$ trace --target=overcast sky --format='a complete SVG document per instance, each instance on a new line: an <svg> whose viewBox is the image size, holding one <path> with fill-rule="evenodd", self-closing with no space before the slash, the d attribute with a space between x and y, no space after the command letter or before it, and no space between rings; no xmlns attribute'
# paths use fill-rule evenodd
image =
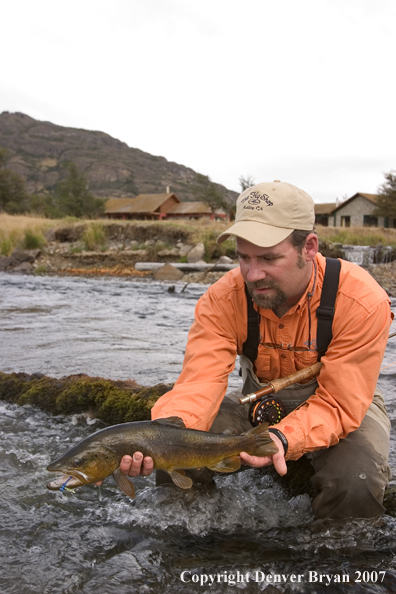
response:
<svg viewBox="0 0 396 594"><path fill-rule="evenodd" d="M396 168L395 92L396 0L7 0L2 1L0 46L2 58L0 82L0 111L17 111L64 126L104 131L134 147L190 167L235 191L240 191L239 176L250 176L257 182L278 179L296 184L311 194L316 202L329 202L361 192L374 193L384 180L384 173Z"/></svg>

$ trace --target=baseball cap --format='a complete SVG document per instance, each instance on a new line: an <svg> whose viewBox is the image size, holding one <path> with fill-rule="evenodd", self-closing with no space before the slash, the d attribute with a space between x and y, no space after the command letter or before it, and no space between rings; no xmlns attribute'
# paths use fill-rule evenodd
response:
<svg viewBox="0 0 396 594"><path fill-rule="evenodd" d="M277 180L273 182L260 183L245 190L239 197L237 201L235 224L217 238L217 243L222 243L231 235L241 238L261 247L271 247L279 243L288 237L294 229L305 230L313 230L315 216L313 199L306 192L291 184Z"/></svg>

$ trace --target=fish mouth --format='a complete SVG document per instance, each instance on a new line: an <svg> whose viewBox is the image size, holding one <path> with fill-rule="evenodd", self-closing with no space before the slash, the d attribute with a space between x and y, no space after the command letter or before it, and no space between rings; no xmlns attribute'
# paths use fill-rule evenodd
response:
<svg viewBox="0 0 396 594"><path fill-rule="evenodd" d="M78 478L69 474L64 474L47 484L47 488L50 490L60 490L63 485L66 488L75 488L80 486L85 483Z"/></svg>

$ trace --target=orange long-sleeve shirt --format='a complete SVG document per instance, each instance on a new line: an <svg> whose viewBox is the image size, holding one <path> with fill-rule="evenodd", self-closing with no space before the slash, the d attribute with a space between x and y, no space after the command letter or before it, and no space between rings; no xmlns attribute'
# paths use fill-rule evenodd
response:
<svg viewBox="0 0 396 594"><path fill-rule="evenodd" d="M314 395L301 407L284 418L276 427L286 435L289 445L286 459L297 459L307 452L333 445L359 427L372 401L393 316L387 294L367 272L357 265L342 260L333 324L333 338L322 361L323 366L318 377L318 387ZM203 430L209 429L217 413L227 388L229 373L234 369L236 356L242 352L242 347L247 337L247 306L243 279L238 268L231 271L210 287L197 303L194 321L189 333L182 373L171 391L160 398L152 409L152 419L177 415L183 419L187 427ZM279 319L271 310L259 309L261 342L300 346L307 346L309 342L308 303L307 293L314 291L310 301L311 321L311 349L315 349L317 328L316 310L320 303L325 267L325 258L318 253L315 260L317 272L316 279L314 266L309 286L299 302ZM263 382L286 376L317 361L316 350L294 352L289 350L271 349L260 344L255 365L256 376Z"/></svg>

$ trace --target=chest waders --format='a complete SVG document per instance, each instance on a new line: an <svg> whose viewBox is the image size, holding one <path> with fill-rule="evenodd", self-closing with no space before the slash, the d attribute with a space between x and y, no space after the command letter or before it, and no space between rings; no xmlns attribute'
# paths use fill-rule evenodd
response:
<svg viewBox="0 0 396 594"><path fill-rule="evenodd" d="M266 396L252 403L249 410L249 420L252 425L257 425L264 422L275 424L306 401L315 391L318 386L316 378L304 384L295 383L291 386L276 393L276 396ZM326 267L320 304L316 313L318 319L317 334L318 362L326 351L332 339L332 325L335 301L338 288L341 264L339 260L326 257ZM254 363L257 357L260 340L260 315L254 308L252 299L245 286L248 309L248 334L247 339L243 346L243 353L240 357L241 371L243 382L242 394L246 395L261 389L267 385L261 383L254 372Z"/></svg>

